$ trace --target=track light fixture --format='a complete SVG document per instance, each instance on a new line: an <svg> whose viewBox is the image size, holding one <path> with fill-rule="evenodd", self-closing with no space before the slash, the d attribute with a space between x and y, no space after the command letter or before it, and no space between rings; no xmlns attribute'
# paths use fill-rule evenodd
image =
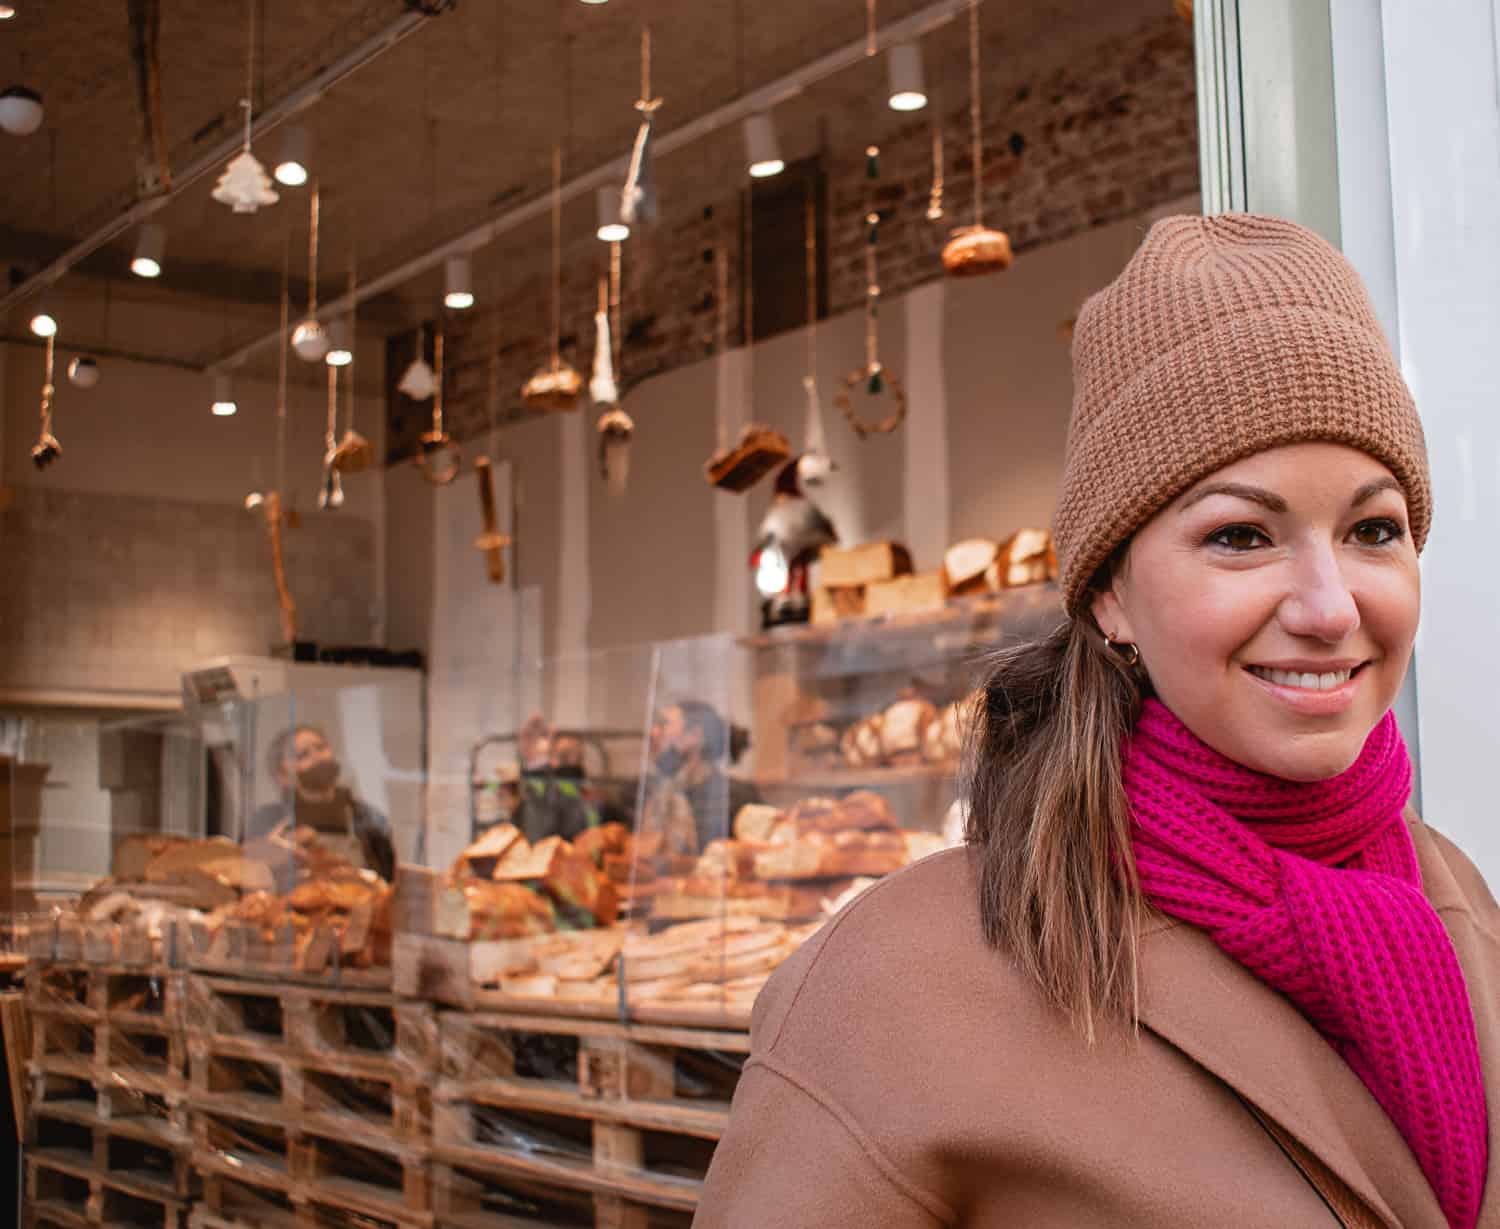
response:
<svg viewBox="0 0 1500 1229"><path fill-rule="evenodd" d="M331 367L342 367L351 364L354 358L351 341L347 336L345 322L341 319L334 319L328 327L329 348L324 358L325 364Z"/></svg>
<svg viewBox="0 0 1500 1229"><path fill-rule="evenodd" d="M273 173L276 181L288 187L300 187L307 183L309 176L308 166L310 158L311 139L307 128L301 124L289 124L282 129L277 158Z"/></svg>
<svg viewBox="0 0 1500 1229"><path fill-rule="evenodd" d="M926 107L928 100L925 86L924 69L920 47L915 43L908 42L892 45L887 54L889 95L888 104L891 109L900 112L914 112Z"/></svg>
<svg viewBox="0 0 1500 1229"><path fill-rule="evenodd" d="M130 266L132 273L142 278L153 279L161 274L164 255L166 232L162 225L154 223L146 223L141 226L138 234L134 255Z"/></svg>
<svg viewBox="0 0 1500 1229"><path fill-rule="evenodd" d="M780 151L779 142L773 122L768 111L749 115L744 122L744 133L746 146L748 171L751 178L767 178L781 173L786 167Z"/></svg>
<svg viewBox="0 0 1500 1229"><path fill-rule="evenodd" d="M615 186L600 186L596 196L597 238L605 242L621 242L629 237L630 229L620 218L620 210L622 194L621 189Z"/></svg>
<svg viewBox="0 0 1500 1229"><path fill-rule="evenodd" d="M448 258L445 267L445 288L444 305L451 310L464 310L473 306L475 299L472 289L472 269L470 256L465 254Z"/></svg>
<svg viewBox="0 0 1500 1229"><path fill-rule="evenodd" d="M232 393L232 385L229 375L222 373L215 375L215 391L214 398L211 408L213 415L220 417L227 417L235 415L238 407Z"/></svg>
<svg viewBox="0 0 1500 1229"><path fill-rule="evenodd" d="M38 310L31 319L29 325L31 332L38 337L46 338L54 336L58 330L58 326L54 317L44 310Z"/></svg>
<svg viewBox="0 0 1500 1229"><path fill-rule="evenodd" d="M4 3L0 3L0 21L7 21L13 19L17 13L15 6Z"/></svg>

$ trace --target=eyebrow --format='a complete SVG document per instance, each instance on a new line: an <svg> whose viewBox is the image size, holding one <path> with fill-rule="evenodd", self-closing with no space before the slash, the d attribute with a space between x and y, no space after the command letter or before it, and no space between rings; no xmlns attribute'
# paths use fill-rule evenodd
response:
<svg viewBox="0 0 1500 1229"><path fill-rule="evenodd" d="M1226 495L1262 505L1273 513L1285 513L1288 505L1282 497L1266 489L1239 483L1212 483L1196 490L1186 497L1178 511L1185 511L1198 502L1213 495ZM1385 475L1367 482L1356 491L1350 503L1351 508L1358 508L1381 491L1392 490L1401 493L1404 489L1393 476Z"/></svg>

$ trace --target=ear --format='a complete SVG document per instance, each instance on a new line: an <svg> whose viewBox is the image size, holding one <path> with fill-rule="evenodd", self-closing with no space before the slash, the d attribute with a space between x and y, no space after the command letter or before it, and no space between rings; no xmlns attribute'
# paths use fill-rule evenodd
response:
<svg viewBox="0 0 1500 1229"><path fill-rule="evenodd" d="M1109 639L1117 643L1134 643L1136 639L1131 622L1126 613L1118 591L1118 580L1112 580L1108 587L1094 592L1091 602L1091 609L1097 626Z"/></svg>

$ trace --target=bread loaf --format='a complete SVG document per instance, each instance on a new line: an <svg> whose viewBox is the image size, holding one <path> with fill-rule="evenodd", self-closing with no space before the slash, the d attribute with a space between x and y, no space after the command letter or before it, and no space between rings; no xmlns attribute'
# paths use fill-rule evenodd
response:
<svg viewBox="0 0 1500 1229"><path fill-rule="evenodd" d="M549 933L555 929L554 912L550 902L536 892L520 883L474 880L444 890L439 896L435 912L435 930L440 935L469 941L524 938L533 935Z"/></svg>
<svg viewBox="0 0 1500 1229"><path fill-rule="evenodd" d="M920 757L927 728L939 718L936 707L926 700L919 698L907 698L896 702L885 710L879 725L880 748L881 758L886 762L914 761Z"/></svg>

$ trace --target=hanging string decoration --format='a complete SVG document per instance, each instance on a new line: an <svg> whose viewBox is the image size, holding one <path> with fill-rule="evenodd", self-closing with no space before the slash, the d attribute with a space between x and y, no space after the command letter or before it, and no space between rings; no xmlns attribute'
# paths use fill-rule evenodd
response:
<svg viewBox="0 0 1500 1229"><path fill-rule="evenodd" d="M338 369L332 366L327 366L327 411L325 433L325 448L322 467L322 479L318 499L319 508L325 510L335 510L343 506L344 499L340 472L333 462L337 447L337 391Z"/></svg>
<svg viewBox="0 0 1500 1229"><path fill-rule="evenodd" d="M628 483L631 450L636 424L620 403L620 394L614 373L612 337L619 329L611 330L610 313L619 311L619 243L611 244L610 276L600 281L598 307L596 314L596 346L594 372L590 387L592 398L605 409L596 422L600 471L610 495L624 495Z"/></svg>
<svg viewBox="0 0 1500 1229"><path fill-rule="evenodd" d="M561 147L553 146L551 309L551 350L549 363L531 376L521 390L523 399L530 407L546 412L567 412L575 409L582 389L582 377L573 367L562 360L560 352L561 320L561 213L562 195Z"/></svg>
<svg viewBox="0 0 1500 1229"><path fill-rule="evenodd" d="M355 428L355 400L354 363L350 362L342 368L345 385L345 430L332 454L330 463L335 470L344 474L361 472L374 463L374 446ZM355 258L351 250L348 286L349 311L345 323L347 343L353 353L356 347L355 314L355 295L357 284Z"/></svg>
<svg viewBox="0 0 1500 1229"><path fill-rule="evenodd" d="M444 393L443 372L444 332L440 325L434 340L434 385L431 429L420 437L417 463L425 479L434 485L449 485L456 479L461 467L461 451L445 430L443 406Z"/></svg>
<svg viewBox="0 0 1500 1229"><path fill-rule="evenodd" d="M940 107L934 106L933 110L934 114L932 132L932 181L925 218L931 222L940 221L944 215L944 146Z"/></svg>
<svg viewBox="0 0 1500 1229"><path fill-rule="evenodd" d="M276 419L276 486L265 493L254 491L246 497L245 506L248 511L261 513L266 528L270 546L273 577L284 644L296 642L298 621L296 603L290 591L286 572L283 536L284 522L289 528L293 513L283 507L282 492L285 488L285 454L287 411L287 353L289 336L289 271L290 257L289 241L284 245L280 299L280 314Z"/></svg>
<svg viewBox="0 0 1500 1229"><path fill-rule="evenodd" d="M62 447L53 432L53 401L55 393L54 376L54 355L55 333L46 338L45 371L44 380L41 391L40 426L38 441L31 450L32 462L38 470L44 470L61 457Z"/></svg>
<svg viewBox="0 0 1500 1229"><path fill-rule="evenodd" d="M255 0L249 0L250 20L250 33L247 57L247 84L245 96L239 101L244 113L244 137L241 152L230 161L218 180L212 194L214 200L231 207L234 213L254 213L261 207L275 204L280 196L271 188L271 178L251 151L252 115L254 92L254 51L256 39Z"/></svg>
<svg viewBox="0 0 1500 1229"><path fill-rule="evenodd" d="M804 486L814 488L821 485L836 468L828 452L825 432L816 380L817 363L818 269L816 190L810 178L807 183L805 205L805 263L807 302L807 368L803 383L806 398L804 450L797 467L798 478Z"/></svg>
<svg viewBox="0 0 1500 1229"><path fill-rule="evenodd" d="M500 585L505 579L504 548L512 544L511 537L499 531L491 461L487 455L475 458L474 468L479 496L483 531L473 540L473 546L485 554L488 581Z"/></svg>
<svg viewBox="0 0 1500 1229"><path fill-rule="evenodd" d="M952 276L977 276L1008 269L1014 260L1009 238L1003 232L985 226L983 222L983 154L981 97L979 0L969 0L969 66L971 153L974 182L974 220L972 225L955 230L941 253L945 270Z"/></svg>
<svg viewBox="0 0 1500 1229"><path fill-rule="evenodd" d="M642 29L641 52L642 78L641 93L634 106L642 117L631 152L626 180L621 199L620 219L628 227L651 225L657 220L659 209L652 159L652 133L655 114L662 104L663 98L651 96L651 31L647 27Z"/></svg>
<svg viewBox="0 0 1500 1229"><path fill-rule="evenodd" d="M895 373L884 367L879 355L879 303L881 292L878 280L878 256L880 215L876 207L875 189L879 178L879 148L872 145L866 149L867 205L864 220L866 228L865 364L849 373L835 398L835 403L861 440L895 431L904 420L908 408L904 386ZM892 409L884 419L871 423L860 417L853 407L853 392L862 386L870 397L890 396Z"/></svg>
<svg viewBox="0 0 1500 1229"><path fill-rule="evenodd" d="M423 401L433 398L436 388L436 381L433 369L427 362L425 356L425 325L418 327L415 346L415 357L405 370L397 386L397 390L412 400Z"/></svg>
<svg viewBox="0 0 1500 1229"><path fill-rule="evenodd" d="M318 260L320 221L320 187L316 181L310 194L309 215L309 295L307 313L292 334L292 346L298 357L308 362L319 362L324 359L331 345L326 330L317 318Z"/></svg>
<svg viewBox="0 0 1500 1229"><path fill-rule="evenodd" d="M785 435L753 420L746 423L736 444L728 444L728 422L721 415L718 425L718 449L704 465L705 476L712 486L735 493L747 491L791 456L790 443ZM745 404L752 415L754 406L753 185L745 194L742 283L746 376ZM728 285L728 263L721 250L717 264L718 285L717 302L719 316L718 331L721 354L727 337Z"/></svg>

